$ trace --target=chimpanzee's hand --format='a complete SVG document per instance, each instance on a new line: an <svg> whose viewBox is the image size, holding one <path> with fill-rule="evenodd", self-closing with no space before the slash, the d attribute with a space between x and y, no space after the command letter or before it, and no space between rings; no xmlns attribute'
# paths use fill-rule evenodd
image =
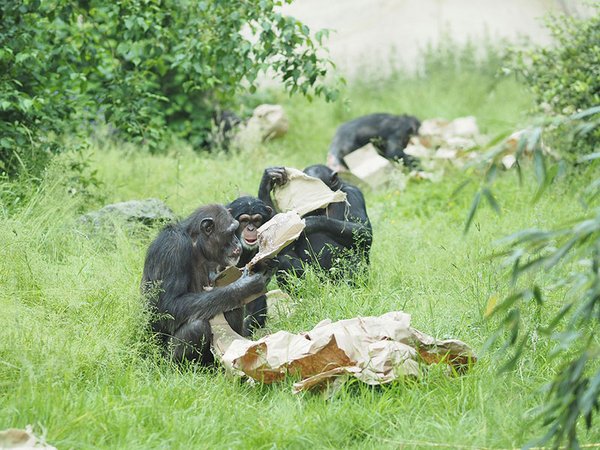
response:
<svg viewBox="0 0 600 450"><path fill-rule="evenodd" d="M327 221L327 218L323 216L309 216L303 218L305 224L304 233L311 233L319 231L323 226L325 221Z"/></svg>
<svg viewBox="0 0 600 450"><path fill-rule="evenodd" d="M265 171L263 176L268 177L269 181L271 187L276 186L274 185L280 186L288 182L288 179L286 171L284 167L268 167Z"/></svg>
<svg viewBox="0 0 600 450"><path fill-rule="evenodd" d="M253 272L258 273L262 273L266 277L270 278L275 273L279 266L279 260L276 258L272 258L270 259L266 259L258 262L253 268Z"/></svg>
<svg viewBox="0 0 600 450"><path fill-rule="evenodd" d="M264 273L258 273L244 273L236 282L239 288L244 291L245 294L250 295L258 294L265 290L266 286L270 280L270 277L265 277Z"/></svg>

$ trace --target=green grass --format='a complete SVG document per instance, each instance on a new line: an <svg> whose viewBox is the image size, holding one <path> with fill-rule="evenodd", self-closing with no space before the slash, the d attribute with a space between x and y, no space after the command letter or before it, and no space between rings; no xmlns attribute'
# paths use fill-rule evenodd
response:
<svg viewBox="0 0 600 450"><path fill-rule="evenodd" d="M272 386L252 386L226 376L221 370L171 366L157 357L145 331L146 315L138 290L145 250L158 230L129 231L118 226L111 231L92 233L77 226L78 211L97 208L94 196L66 194L74 179L59 160L36 192L0 217L0 428L33 426L58 448L182 448L429 448L436 445L448 448L508 448L520 446L541 433L540 423L532 420L532 409L544 399L539 389L558 369L559 362L549 359L551 345L542 339L534 341L514 372L498 374L499 359L486 353L468 374L450 378L441 367L430 367L421 379L373 388L352 381L330 398L314 393L292 395L291 380ZM365 193L375 234L369 279L355 288L323 282L311 272L299 288L295 313L268 323L268 330L307 330L324 318L338 319L402 309L412 314L414 327L439 338L459 338L479 350L496 326L482 317L490 295L505 295L511 291L502 265L486 257L495 250L495 240L521 228L565 222L584 210L577 198L589 175L563 177L537 204L530 203L536 186L529 182L520 185L514 172L502 174L496 190L503 210L500 217L487 207L478 212L469 235L462 233L474 186L454 198L451 193L468 176L477 181L480 175L452 172L441 183L411 183L406 191L386 190ZM290 115L290 133L282 139L248 151L226 155L196 155L182 145L168 155L152 156L127 147L97 143L90 152L91 167L104 186L90 191L110 202L149 197L161 198L182 216L204 203L231 201L241 193L255 194L263 168L272 165L304 166L323 161L336 125L357 115L376 111L407 112L421 117L475 115L485 133L492 135L522 125L531 100L523 88L511 80L500 80L474 72L417 79L398 77L386 81L354 83L344 93L345 100L331 105L273 94L268 100L282 102ZM600 428L582 434L582 442L600 442ZM550 308L559 306L563 292L549 293ZM24 188L4 183L2 192ZM552 281L549 274L540 282Z"/></svg>

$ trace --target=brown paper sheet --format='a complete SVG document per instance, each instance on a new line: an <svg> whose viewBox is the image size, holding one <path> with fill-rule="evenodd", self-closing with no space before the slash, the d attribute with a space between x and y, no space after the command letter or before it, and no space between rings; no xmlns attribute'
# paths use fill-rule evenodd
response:
<svg viewBox="0 0 600 450"><path fill-rule="evenodd" d="M288 211L290 212L276 214L273 218L261 226L258 230L258 235L259 251L247 265L250 268L257 264L259 261L276 256L278 252L289 244L297 239L305 228L305 224L296 211Z"/></svg>
<svg viewBox="0 0 600 450"><path fill-rule="evenodd" d="M276 256L281 249L297 239L305 228L305 223L295 211L277 214L270 220L264 224L257 230L258 236L259 250L252 260L244 268L250 271L259 262ZM241 277L244 269L241 269L234 266L229 266L219 273L215 280L215 286L225 286L235 281Z"/></svg>
<svg viewBox="0 0 600 450"><path fill-rule="evenodd" d="M300 170L286 167L288 182L281 186L274 186L272 193L273 201L277 210L282 212L295 211L301 216L318 209L324 208L331 203L346 201L346 194L339 190L334 192L323 182L319 178L310 177Z"/></svg>
<svg viewBox="0 0 600 450"><path fill-rule="evenodd" d="M387 159L381 156L373 144L370 143L356 150L344 157L344 161L348 167L351 173L367 184L372 188L377 188L389 180L390 175L394 169L393 164Z"/></svg>
<svg viewBox="0 0 600 450"><path fill-rule="evenodd" d="M238 375L242 374L257 381L267 384L282 380L289 373L302 379L293 386L296 392L322 387L339 379L342 375L354 377L367 384L374 385L388 383L398 378L407 376L418 377L420 373L419 363L446 363L460 373L477 360L474 352L463 342L456 340L438 340L410 327L410 315L397 310L377 317L361 317L335 322L324 320L307 333L295 334L283 331L266 336L256 341L238 338L219 330L219 342L215 347L215 352L228 370ZM221 327L228 328L226 322Z"/></svg>

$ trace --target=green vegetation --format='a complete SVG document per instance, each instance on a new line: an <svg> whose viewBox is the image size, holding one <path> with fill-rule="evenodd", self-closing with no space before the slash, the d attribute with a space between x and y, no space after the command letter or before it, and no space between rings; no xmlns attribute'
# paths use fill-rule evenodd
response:
<svg viewBox="0 0 600 450"><path fill-rule="evenodd" d="M154 0L107 3L94 1L0 2L0 165L0 271L0 428L32 426L58 448L499 448L521 447L545 434L557 444L599 443L600 429L592 416L600 390L598 325L600 246L598 153L588 153L598 139L597 80L597 18L578 24L556 22L559 45L555 50L533 50L519 68L533 92L516 80L496 76L500 57L491 48L485 60L477 60L473 47L458 48L452 43L425 52L419 78L396 72L384 80L372 74L349 85L338 102L285 96L285 92L256 92L242 99L248 105L266 101L283 104L290 118L290 132L284 138L235 153L195 153L212 104L226 105L240 89L240 79L252 84L270 55L286 55L275 67L291 92L335 94L319 83L325 70L303 25L273 14L274 2L166 2L170 8L159 8ZM159 230L119 225L95 232L77 222L80 214L108 203L145 197L160 197L182 217L201 204L230 201L243 193L255 194L263 169L270 165L304 166L323 161L334 130L343 121L375 111L408 112L421 118L475 115L484 134L501 137L532 123L527 114L546 101L554 112L535 127L526 144L534 151L533 162L521 154L519 171L497 171L498 151L486 173L474 167L462 173L450 167L441 183L411 182L404 192L393 187L364 192L374 231L371 272L357 287L334 284L312 271L298 286L293 314L269 320L267 331L306 331L324 318L338 319L402 310L412 314L414 327L439 338L459 338L477 349L480 359L464 377L449 376L443 367L428 367L421 378L373 388L352 381L328 398L316 393L292 395L292 380L272 386L250 385L228 377L219 368L175 367L159 356L147 330L147 313L138 290L146 248ZM238 30L249 14L265 39L249 50L244 35L233 33L225 40L216 31ZM541 133L555 151L577 153L581 164L558 166L542 157ZM106 119L118 132L94 124L95 137L87 139L91 120ZM207 25L206 41L185 38L200 24ZM500 215L480 202L493 189ZM502 241L506 235L530 228L543 230ZM490 255L508 255L508 265Z"/></svg>
<svg viewBox="0 0 600 450"><path fill-rule="evenodd" d="M107 122L120 137L152 150L164 148L173 136L188 139L196 149L206 142L214 111L230 106L237 93L256 90L256 76L269 70L271 76L282 80L289 91L335 97L335 90L323 86L322 81L328 67L328 60L317 57L316 52L325 32L316 32L314 42L308 28L297 20L282 15L275 9L282 1L239 2L172 0L126 0L117 2L56 0L0 0L0 171L13 175L18 172L40 173L51 154L64 149L66 144L61 138L65 132L88 131L88 123Z"/></svg>
<svg viewBox="0 0 600 450"><path fill-rule="evenodd" d="M522 445L539 434L539 426L530 413L544 398L538 389L559 371L559 361L550 360L550 343L539 339L511 373L499 375L497 358L486 353L465 377L449 377L442 368L432 367L420 381L406 381L375 389L352 382L330 399L317 394L292 395L291 382L270 386L251 386L229 378L219 370L173 367L156 355L144 327L146 316L138 290L145 249L157 230L131 232L118 226L112 232L90 233L77 227L77 211L99 207L98 197L108 202L157 196L183 216L201 203L229 201L242 192L255 193L263 167L277 163L300 167L323 160L334 129L342 120L373 111L407 111L422 117L476 114L484 132L493 135L513 129L524 121L532 102L523 87L510 80L500 80L471 69L468 73L431 75L423 80L397 76L387 81L356 83L343 94L348 101L330 104L275 95L269 100L282 102L290 116L290 133L282 139L241 153L196 155L188 146L175 146L168 154L154 155L123 145L96 145L83 153L88 167L81 170L97 181L80 191L80 179L67 169L74 161L66 154L55 160L39 186L32 186L25 196L16 194L22 184L3 182L2 197L11 201L10 211L4 208L0 220L0 307L4 320L0 332L0 424L16 427L32 424L59 448L376 448L427 448L439 443L455 449L460 446L503 448ZM480 350L495 327L483 318L490 296L507 296L511 288L502 267L486 257L496 249L494 241L515 230L537 224L567 221L584 211L576 193L589 182L589 173L569 174L558 181L535 206L530 203L536 183L519 184L515 173L501 173L496 187L503 211L499 218L490 208L479 211L469 235L461 234L473 190L454 198L451 193L467 177L476 176L454 172L440 183L412 183L404 193L393 189L365 193L375 235L371 275L358 289L324 282L311 273L299 293L297 309L291 316L269 322L269 330L306 330L325 317L338 319L399 309L412 313L414 326L437 337L458 337ZM565 293L559 289L548 295L548 312L558 309ZM600 434L595 428L582 434L583 442L599 442ZM551 283L552 277L537 273L537 282ZM522 313L530 320L537 320L535 309Z"/></svg>
<svg viewBox="0 0 600 450"><path fill-rule="evenodd" d="M549 16L545 22L553 38L553 42L551 46L529 48L515 52L513 64L515 71L530 88L536 99L535 110L551 116L568 116L600 105L600 4L595 4L596 15L588 18L579 18L563 15ZM597 151L597 143L600 139L600 130L597 125L600 119L596 112L595 118L596 126L594 130L583 138L574 141L568 137L569 127L559 125L546 131L562 148L565 157L571 154L576 156Z"/></svg>
<svg viewBox="0 0 600 450"><path fill-rule="evenodd" d="M568 114L600 104L600 14L588 18L578 18L562 15L550 16L545 22L554 40L551 46L524 50L518 53L518 72L532 89L540 109L549 108L554 112ZM595 5L596 11L600 13L600 5Z"/></svg>

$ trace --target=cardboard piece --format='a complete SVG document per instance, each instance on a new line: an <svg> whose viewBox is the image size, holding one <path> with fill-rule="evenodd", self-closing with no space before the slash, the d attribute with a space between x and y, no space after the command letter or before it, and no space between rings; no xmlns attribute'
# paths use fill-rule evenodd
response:
<svg viewBox="0 0 600 450"><path fill-rule="evenodd" d="M349 168L350 172L366 183L372 188L376 188L386 182L394 168L393 164L387 159L379 154L373 144L369 143L345 156L344 161Z"/></svg>
<svg viewBox="0 0 600 450"><path fill-rule="evenodd" d="M285 167L288 180L283 186L274 186L272 192L272 196L275 208L279 211L284 212L295 211L301 216L315 210L324 208L331 203L346 201L346 194L341 191L332 191L324 182L317 178L311 177L297 169Z"/></svg>
<svg viewBox="0 0 600 450"><path fill-rule="evenodd" d="M410 327L410 315L396 310L377 317L361 317L335 322L324 320L307 333L296 334L280 331L255 341L235 337L225 330L229 325L225 322L220 324L219 335L220 343L215 349L226 369L237 375L243 375L266 384L282 380L289 373L301 380L294 385L295 392L324 387L343 376L352 376L367 384L374 385L388 383L400 377L420 375L420 363L430 364L444 362L460 373L477 360L474 352L463 342L456 340L438 340Z"/></svg>

